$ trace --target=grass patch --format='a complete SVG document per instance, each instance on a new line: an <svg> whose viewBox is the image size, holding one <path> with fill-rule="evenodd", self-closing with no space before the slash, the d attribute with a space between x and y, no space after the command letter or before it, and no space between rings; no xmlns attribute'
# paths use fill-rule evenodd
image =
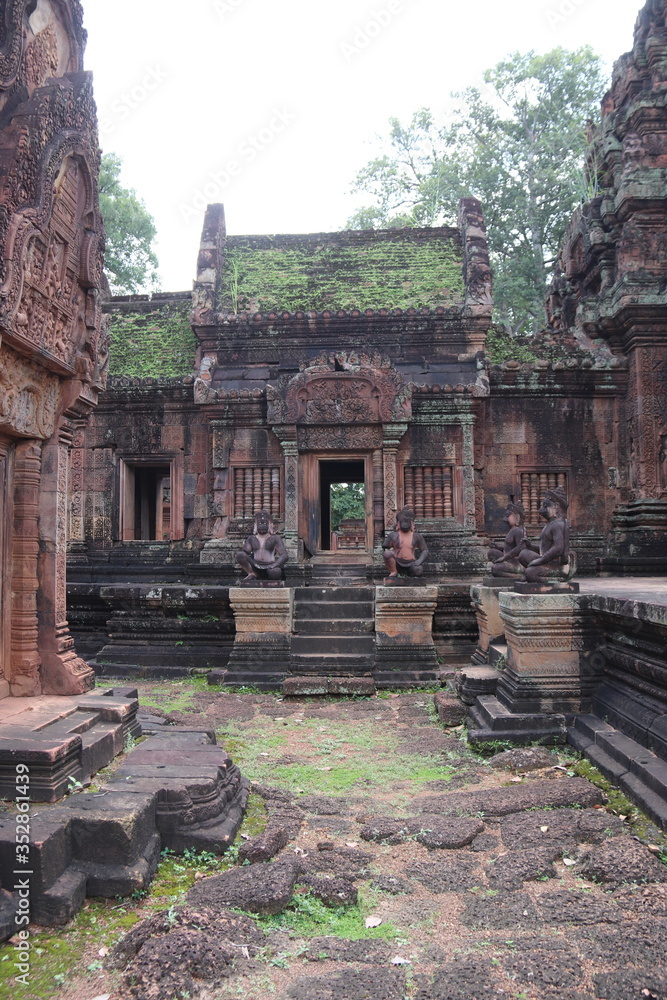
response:
<svg viewBox="0 0 667 1000"><path fill-rule="evenodd" d="M371 903L360 894L360 901L352 906L332 909L327 907L310 893L301 893L297 892L288 907L281 913L273 916L254 916L266 931L276 929L287 931L293 936L307 939L320 935L335 936L345 940L380 939L393 940L399 935L398 928L389 921L374 928L366 928L365 921L372 908Z"/></svg>
<svg viewBox="0 0 667 1000"><path fill-rule="evenodd" d="M216 732L219 743L226 748L245 775L255 782L270 785L276 784L294 793L344 795L356 787L365 792L385 792L407 780L417 789L431 780L450 780L455 770L438 755L414 757L398 754L399 736L386 726L379 729L374 720L359 720L344 722L321 719L310 719L298 721L294 718L270 720L265 718L244 723L227 723ZM307 762L281 761L281 753L274 753L288 743L288 734L298 738L299 750Z"/></svg>

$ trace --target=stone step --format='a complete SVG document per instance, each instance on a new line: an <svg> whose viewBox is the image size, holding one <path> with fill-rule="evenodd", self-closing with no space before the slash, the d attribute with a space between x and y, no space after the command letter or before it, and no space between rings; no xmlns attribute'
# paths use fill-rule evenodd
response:
<svg viewBox="0 0 667 1000"><path fill-rule="evenodd" d="M406 689L426 685L430 686L439 683L437 673L432 670L404 669L406 670L374 670L372 675L377 689L398 688Z"/></svg>
<svg viewBox="0 0 667 1000"><path fill-rule="evenodd" d="M355 656L372 654L374 649L374 638L370 635L349 635L334 634L325 636L311 635L296 635L292 637L291 651L292 655L299 654L315 654Z"/></svg>
<svg viewBox="0 0 667 1000"><path fill-rule="evenodd" d="M321 602L299 601L295 607L295 621L314 619L331 619L335 620L350 619L366 619L370 621L374 621L373 603L364 601L352 602Z"/></svg>
<svg viewBox="0 0 667 1000"><path fill-rule="evenodd" d="M361 675L372 673L373 659L372 655L352 657L317 654L300 653L292 656L291 661L291 673L331 675Z"/></svg>
<svg viewBox="0 0 667 1000"><path fill-rule="evenodd" d="M568 742L583 753L603 775L611 780L656 823L667 830L667 762L639 743L615 729L605 722L592 715L574 716L573 724L568 730Z"/></svg>
<svg viewBox="0 0 667 1000"><path fill-rule="evenodd" d="M309 587L296 587L294 594L297 605L300 601L313 602L357 602L361 601L372 602L374 598L374 587L370 586L353 587L311 586Z"/></svg>
<svg viewBox="0 0 667 1000"><path fill-rule="evenodd" d="M296 697L338 695L371 696L375 694L377 688L371 676L362 676L352 677L348 676L326 677L289 675L283 682L282 690L284 697Z"/></svg>
<svg viewBox="0 0 667 1000"><path fill-rule="evenodd" d="M275 672L237 669L238 670L216 669L207 673L207 680L209 684L219 685L223 687L252 687L267 691L280 690L286 671Z"/></svg>
<svg viewBox="0 0 667 1000"><path fill-rule="evenodd" d="M344 618L334 619L296 618L294 634L309 635L354 635L374 633L374 620L370 618Z"/></svg>
<svg viewBox="0 0 667 1000"><path fill-rule="evenodd" d="M549 715L525 713L512 713L496 696L484 695L477 698L469 713L470 720L468 732L468 738L472 744L482 744L506 740L522 746L538 740L546 745L554 745L566 742L566 729L565 716L558 714Z"/></svg>

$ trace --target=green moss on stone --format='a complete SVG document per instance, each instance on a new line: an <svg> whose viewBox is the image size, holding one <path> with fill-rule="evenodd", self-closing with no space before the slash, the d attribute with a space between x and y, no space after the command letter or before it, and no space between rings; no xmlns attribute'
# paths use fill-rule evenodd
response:
<svg viewBox="0 0 667 1000"><path fill-rule="evenodd" d="M188 301L164 304L148 312L130 312L118 311L111 314L111 337L109 375L139 377L182 377L192 372L197 345L196 337L190 325L191 305Z"/></svg>
<svg viewBox="0 0 667 1000"><path fill-rule="evenodd" d="M404 309L456 305L462 303L464 291L460 246L455 238L436 235L431 239L395 236L381 238L369 236L367 240L346 240L337 234L333 239L301 238L249 238L230 238L225 248L221 292L221 308L232 312L333 311L359 309Z"/></svg>

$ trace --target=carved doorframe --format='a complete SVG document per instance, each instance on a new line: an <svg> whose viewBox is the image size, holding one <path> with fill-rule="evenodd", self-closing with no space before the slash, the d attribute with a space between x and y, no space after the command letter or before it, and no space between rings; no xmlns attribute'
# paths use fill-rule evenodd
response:
<svg viewBox="0 0 667 1000"><path fill-rule="evenodd" d="M11 633L11 609L12 545L13 491L14 441L0 435L0 699L10 695Z"/></svg>

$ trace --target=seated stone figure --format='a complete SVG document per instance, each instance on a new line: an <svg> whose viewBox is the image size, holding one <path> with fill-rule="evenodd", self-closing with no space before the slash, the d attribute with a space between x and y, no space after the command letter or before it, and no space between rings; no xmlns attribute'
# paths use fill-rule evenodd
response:
<svg viewBox="0 0 667 1000"><path fill-rule="evenodd" d="M248 574L242 582L249 582L253 580L281 580L283 574L282 569L288 559L288 553L281 537L271 531L272 526L269 512L262 510L255 514L254 521L254 532L245 540L242 550L236 553L236 560Z"/></svg>
<svg viewBox="0 0 667 1000"><path fill-rule="evenodd" d="M423 564L429 553L426 543L422 535L414 529L414 515L407 507L398 513L396 529L388 533L383 543L385 564L387 569L389 578L397 578L400 573L404 575L418 577L423 575Z"/></svg>
<svg viewBox="0 0 667 1000"><path fill-rule="evenodd" d="M504 520L510 527L503 544L503 549L494 546L488 550L488 557L491 561L491 576L502 578L511 578L523 576L524 568L520 561L520 556L523 551L530 548L530 543L527 537L524 525L525 521L525 511L522 503L509 503ZM532 559L536 554L533 550Z"/></svg>
<svg viewBox="0 0 667 1000"><path fill-rule="evenodd" d="M540 516L548 520L540 535L540 554L536 557L533 551L526 550L520 555L520 560L525 569L525 578L530 583L561 583L571 580L576 568L576 561L569 547L569 524L566 518L568 504L564 489L559 487L553 490L546 490L539 511Z"/></svg>

